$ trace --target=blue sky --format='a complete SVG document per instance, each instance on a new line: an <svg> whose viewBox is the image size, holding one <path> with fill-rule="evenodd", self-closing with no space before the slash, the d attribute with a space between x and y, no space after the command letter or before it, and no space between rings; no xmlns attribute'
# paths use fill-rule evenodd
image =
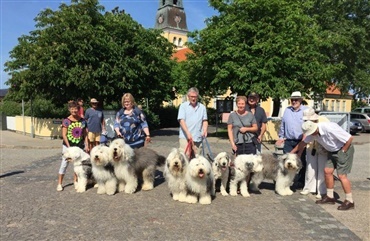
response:
<svg viewBox="0 0 370 241"><path fill-rule="evenodd" d="M30 0L0 0L0 37L1 41L0 45L1 55L1 89L8 87L5 84L9 76L4 71L4 64L9 58L9 53L18 43L18 38L22 35L28 35L30 31L34 30L36 22L34 20L38 13L46 8L57 10L60 3L70 4L70 0L65 1L55 0L40 0L36 1ZM129 13L134 19L145 27L150 28L154 27L156 14L159 4L159 0L99 0L100 4L104 6L106 11L109 11L118 6L120 10L124 9L126 13ZM203 29L205 26L205 19L217 13L209 5L207 0L183 0L184 9L186 13L188 30L192 31L196 29Z"/></svg>

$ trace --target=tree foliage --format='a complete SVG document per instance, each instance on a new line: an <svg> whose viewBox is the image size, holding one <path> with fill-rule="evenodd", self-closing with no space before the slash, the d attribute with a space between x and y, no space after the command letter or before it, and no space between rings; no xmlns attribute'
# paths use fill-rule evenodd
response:
<svg viewBox="0 0 370 241"><path fill-rule="evenodd" d="M272 0L268 1L260 0L210 0L211 5L220 13L208 19L206 28L200 31L195 31L190 34L194 41L188 45L194 53L188 57L188 66L191 85L199 86L203 92L211 95L223 93L229 86L234 93L244 94L253 89L261 94L263 98L269 97L278 98L287 97L292 91L297 90L308 93L313 92L317 94L324 94L328 83L334 81L344 89L353 88L349 81L354 74L345 80L342 75L347 65L340 63L333 63L333 54L328 54L334 45L333 40L328 39L328 35L335 32L335 27L329 28L332 23L339 29L343 22L327 21L327 32L325 32L316 8L320 1L307 0ZM344 48L355 47L355 40L343 36L344 44L338 45L334 52L345 54ZM362 79L368 79L370 68L357 65L356 75ZM362 41L369 33L367 27L360 24L349 24L358 28L354 32L357 38L367 30L367 34L361 37ZM365 55L364 59L368 58L368 49L362 53L366 45L363 40L353 53ZM333 10L331 18L343 12ZM353 19L343 17L339 18L344 21L355 21ZM344 30L339 33L340 37L346 34ZM321 18L325 18L325 14L321 14ZM325 6L327 11L329 11L329 6ZM333 1L328 0L326 4Z"/></svg>
<svg viewBox="0 0 370 241"><path fill-rule="evenodd" d="M19 42L10 53L11 60L4 65L11 76L7 83L10 87L8 98L18 100L22 98L29 99L42 96L59 106L64 105L68 100L80 97L87 99L94 97L105 103L120 103L120 99L123 93L131 92L139 102L142 98L148 98L153 105L159 105L162 100L169 99L172 79L169 78L174 61L170 59L173 49L172 45L164 38L160 34L158 30L144 28L128 15L116 8L110 12L106 12L103 6L99 5L98 0L72 0L70 5L62 3L57 11L46 9L40 12L36 18L36 30L31 31L29 35L24 35L19 38Z"/></svg>

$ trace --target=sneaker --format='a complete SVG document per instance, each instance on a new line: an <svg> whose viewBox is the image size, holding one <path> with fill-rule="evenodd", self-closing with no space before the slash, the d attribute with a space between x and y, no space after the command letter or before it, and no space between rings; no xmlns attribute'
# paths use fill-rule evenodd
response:
<svg viewBox="0 0 370 241"><path fill-rule="evenodd" d="M58 184L57 189L57 191L63 191L63 186L60 184Z"/></svg>
<svg viewBox="0 0 370 241"><path fill-rule="evenodd" d="M317 199L322 199L322 196L319 194L318 194L314 197Z"/></svg>
<svg viewBox="0 0 370 241"><path fill-rule="evenodd" d="M310 194L310 191L308 190L304 190L299 193L302 195L306 195Z"/></svg>

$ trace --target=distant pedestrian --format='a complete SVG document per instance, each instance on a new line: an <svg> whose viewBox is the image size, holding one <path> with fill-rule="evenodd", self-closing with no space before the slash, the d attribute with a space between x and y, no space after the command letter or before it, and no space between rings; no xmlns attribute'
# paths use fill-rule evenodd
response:
<svg viewBox="0 0 370 241"><path fill-rule="evenodd" d="M86 128L86 122L78 113L78 104L74 101L69 101L68 104L68 108L70 115L62 121L62 126L63 148L63 153L69 146L77 146L87 151L88 147L87 133ZM62 161L59 170L58 180L57 191L63 191L63 188L62 184L67 167L69 162L62 158ZM76 174L74 174L74 183L76 184L78 180Z"/></svg>
<svg viewBox="0 0 370 241"><path fill-rule="evenodd" d="M83 108L84 102L82 98L78 98L77 100L78 106L78 113L80 117L84 118L84 106Z"/></svg>
<svg viewBox="0 0 370 241"><path fill-rule="evenodd" d="M199 90L195 87L193 87L188 90L187 94L188 100L180 105L177 118L179 122L180 126L179 133L179 146L184 152L189 142L192 145L193 149L196 153L199 153L201 146L203 138L207 137L208 125L208 120L206 108L202 103L198 102L199 94Z"/></svg>
<svg viewBox="0 0 370 241"><path fill-rule="evenodd" d="M248 95L246 109L252 113L255 117L257 122L257 126L258 130L255 134L255 140L257 140L256 145L257 150L257 154L261 154L262 152L262 142L264 134L266 130L267 117L264 109L258 105L260 99L259 95L255 92L250 92Z"/></svg>
<svg viewBox="0 0 370 241"><path fill-rule="evenodd" d="M85 118L87 122L88 135L89 145L89 151L95 146L100 144L100 138L101 134L106 132L106 130L104 116L103 112L98 106L99 101L97 99L93 98L90 101L90 103L91 107L85 111Z"/></svg>
<svg viewBox="0 0 370 241"><path fill-rule="evenodd" d="M354 137L344 130L335 122L331 122L315 123L311 121L306 121L302 126L303 133L307 136L306 137L303 142L308 143L315 140L325 148L328 152L328 160L325 167L325 179L327 190L327 194L320 200L316 201L317 204L335 204L336 200L334 196L334 169L337 169L338 176L345 194L345 201L336 209L341 210L346 210L353 209L355 206L352 195L351 188L351 184L347 176L351 171L353 163L354 149L352 142ZM301 145L299 149L304 148Z"/></svg>

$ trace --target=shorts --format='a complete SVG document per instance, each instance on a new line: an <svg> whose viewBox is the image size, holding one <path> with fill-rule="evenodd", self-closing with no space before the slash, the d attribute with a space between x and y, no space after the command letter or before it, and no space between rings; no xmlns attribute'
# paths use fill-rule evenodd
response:
<svg viewBox="0 0 370 241"><path fill-rule="evenodd" d="M236 155L245 154L256 154L257 152L257 150L255 144L251 142L252 143L236 144L237 148Z"/></svg>
<svg viewBox="0 0 370 241"><path fill-rule="evenodd" d="M181 138L179 138L179 149L180 149L185 152L186 146L187 148L188 143L187 139ZM202 147L202 142L194 142L195 148L194 147L196 154L200 154L200 151Z"/></svg>
<svg viewBox="0 0 370 241"><path fill-rule="evenodd" d="M89 142L100 142L100 137L101 133L100 132L98 133L92 132L88 132L88 138Z"/></svg>
<svg viewBox="0 0 370 241"><path fill-rule="evenodd" d="M326 164L326 168L332 168L337 169L337 171L338 175L347 174L351 173L352 163L353 165L354 148L352 144L347 151L345 154L341 149L337 152L329 152L328 155L328 160Z"/></svg>

